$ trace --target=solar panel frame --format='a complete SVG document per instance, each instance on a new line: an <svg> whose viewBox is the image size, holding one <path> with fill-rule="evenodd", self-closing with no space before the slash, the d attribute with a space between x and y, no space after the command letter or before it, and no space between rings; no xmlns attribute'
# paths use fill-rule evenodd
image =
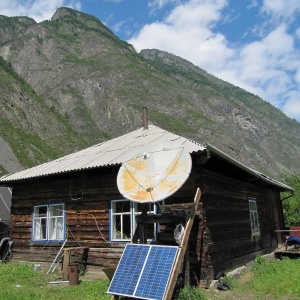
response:
<svg viewBox="0 0 300 300"><path fill-rule="evenodd" d="M170 277L170 276L178 250L178 246L147 245L135 244L127 244L109 287L107 293L115 295L124 296L141 299L154 300L163 300Z"/></svg>

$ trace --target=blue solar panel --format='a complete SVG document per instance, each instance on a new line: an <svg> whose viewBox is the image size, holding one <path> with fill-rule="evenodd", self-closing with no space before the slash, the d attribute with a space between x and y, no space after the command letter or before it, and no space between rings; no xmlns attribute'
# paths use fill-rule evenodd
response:
<svg viewBox="0 0 300 300"><path fill-rule="evenodd" d="M128 244L124 251L107 292L114 295L128 296L133 298L157 300L163 299L177 252L178 247L170 246L148 245Z"/></svg>

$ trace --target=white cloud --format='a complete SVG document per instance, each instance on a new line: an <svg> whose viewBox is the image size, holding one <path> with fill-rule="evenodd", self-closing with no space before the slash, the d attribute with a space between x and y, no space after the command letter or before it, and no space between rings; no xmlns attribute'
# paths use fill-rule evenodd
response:
<svg viewBox="0 0 300 300"><path fill-rule="evenodd" d="M262 12L269 14L273 17L277 19L291 20L292 17L295 17L295 14L300 12L300 1L298 0L264 0L263 3L262 8Z"/></svg>
<svg viewBox="0 0 300 300"><path fill-rule="evenodd" d="M62 7L68 7L73 8L77 10L81 9L80 1L74 0L47 0L49 1L41 0L1 0L0 5L0 14L8 16L29 16L34 19L38 22L51 18L55 12L57 8Z"/></svg>
<svg viewBox="0 0 300 300"><path fill-rule="evenodd" d="M211 29L216 21L220 19L221 15L220 11L226 6L227 1L223 0L193 0L174 8L163 22L158 22L146 25L142 29L135 37L131 38L128 42L134 45L137 51L148 48L155 48L173 53L186 59L203 68L212 72L222 67L226 61L232 54L231 48L229 48L223 35L219 33L214 33Z"/></svg>
<svg viewBox="0 0 300 300"><path fill-rule="evenodd" d="M169 15L166 20L166 22L171 24L176 27L182 30L186 30L190 27L201 26L207 26L209 27L213 25L213 23L220 19L221 15L220 11L226 6L227 2L226 0L192 0L176 7Z"/></svg>
<svg viewBox="0 0 300 300"><path fill-rule="evenodd" d="M296 92L299 88L300 72L300 58L294 47L293 37L288 34L285 26L281 25L270 33L262 40L253 42L241 48L239 54L237 50L235 58L229 61L226 69L220 71L217 75L225 80L244 88L260 96L274 105L291 117L300 119L299 109L295 109L296 106L300 107L300 99L296 97Z"/></svg>
<svg viewBox="0 0 300 300"><path fill-rule="evenodd" d="M257 40L238 46L229 46L228 41L225 36L216 30L216 25L224 21L223 10L229 3L224 0L204 1L190 0L174 8L163 21L145 25L129 42L139 51L143 49L154 48L172 53L188 60L196 65L221 78L245 89L261 97L279 108L289 116L300 121L300 100L297 96L300 88L300 56L295 48L295 37L289 33L289 23L282 20L294 17L300 10L300 1L264 0L261 10L266 18L267 14L272 18L261 20L264 26L268 21L268 26L261 29L261 35ZM259 2L252 0L252 7L257 6Z"/></svg>

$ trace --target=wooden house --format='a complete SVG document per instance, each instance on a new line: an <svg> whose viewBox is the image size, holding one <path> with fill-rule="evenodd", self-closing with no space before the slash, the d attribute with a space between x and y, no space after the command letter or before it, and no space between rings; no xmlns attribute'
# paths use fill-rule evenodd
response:
<svg viewBox="0 0 300 300"><path fill-rule="evenodd" d="M162 202L150 203L147 209L154 214L159 214L163 209L173 215L171 220L148 225L147 243L177 245L174 236L174 230L184 215L190 210L198 187L201 191L201 198L197 208L187 248L190 273L208 282L215 278L219 272L227 272L248 262L257 256L270 253L284 242L281 236L276 230L284 229L280 192L294 192L291 187L270 178L242 164L211 145L203 145L172 133L158 127L150 125L121 136L47 163L1 178L0 185L12 188L12 200L10 226L11 239L14 241L13 260L53 263L61 249L75 247L75 255L81 248L85 250L87 265L102 268L111 268L116 267L125 245L131 241L135 231L137 218L141 213L143 206L123 198L118 189L116 180L120 166L130 155L133 149L153 143L171 141L183 147L190 153L192 161L191 173L181 188Z"/></svg>

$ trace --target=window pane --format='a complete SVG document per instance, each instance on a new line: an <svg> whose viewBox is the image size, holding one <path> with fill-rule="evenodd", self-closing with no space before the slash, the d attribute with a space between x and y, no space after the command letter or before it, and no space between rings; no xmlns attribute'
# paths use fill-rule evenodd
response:
<svg viewBox="0 0 300 300"><path fill-rule="evenodd" d="M49 223L49 240L52 240L63 239L63 232L64 234L63 227L63 217L58 217L54 218L50 218Z"/></svg>
<svg viewBox="0 0 300 300"><path fill-rule="evenodd" d="M49 222L49 240L51 240L55 239L56 235L56 220L55 218L51 218Z"/></svg>
<svg viewBox="0 0 300 300"><path fill-rule="evenodd" d="M40 219L36 219L34 223L34 239L41 239L41 221Z"/></svg>
<svg viewBox="0 0 300 300"><path fill-rule="evenodd" d="M144 208L144 204L140 203L134 203L134 206L135 212L142 212L143 208Z"/></svg>
<svg viewBox="0 0 300 300"><path fill-rule="evenodd" d="M144 203L134 203L134 208L135 212L139 212L141 213L143 211L145 203L144 205ZM148 213L150 212L154 212L154 205L153 203L149 203L147 204L145 205L147 205L147 209Z"/></svg>
<svg viewBox="0 0 300 300"><path fill-rule="evenodd" d="M120 215L116 215L114 216L113 217L113 238L116 239L121 239L121 217Z"/></svg>
<svg viewBox="0 0 300 300"><path fill-rule="evenodd" d="M62 216L63 214L63 205L59 204L60 205L50 205L49 208L50 217L55 216Z"/></svg>
<svg viewBox="0 0 300 300"><path fill-rule="evenodd" d="M39 240L46 239L46 219L42 218L38 219L35 219L34 228L34 239Z"/></svg>
<svg viewBox="0 0 300 300"><path fill-rule="evenodd" d="M35 207L34 210L34 214L36 218L41 217L46 217L47 215L47 206L37 206L39 207Z"/></svg>
<svg viewBox="0 0 300 300"><path fill-rule="evenodd" d="M130 215L126 214L127 215L123 215L123 234L122 239L130 239L131 237L131 224Z"/></svg>
<svg viewBox="0 0 300 300"><path fill-rule="evenodd" d="M251 227L253 230L254 224L254 212L251 212L250 210L250 215Z"/></svg>
<svg viewBox="0 0 300 300"><path fill-rule="evenodd" d="M250 210L255 211L257 210L256 206L256 202L254 201L249 201L249 204Z"/></svg>
<svg viewBox="0 0 300 300"><path fill-rule="evenodd" d="M57 220L57 234L56 239L63 239L64 237L64 221L63 217L58 217Z"/></svg>
<svg viewBox="0 0 300 300"><path fill-rule="evenodd" d="M258 218L257 205L256 200L252 199L249 199L249 203L250 221L251 229L252 233L259 232L259 225Z"/></svg>
<svg viewBox="0 0 300 300"><path fill-rule="evenodd" d="M115 201L114 204L114 211L115 213L130 212L130 201Z"/></svg>

